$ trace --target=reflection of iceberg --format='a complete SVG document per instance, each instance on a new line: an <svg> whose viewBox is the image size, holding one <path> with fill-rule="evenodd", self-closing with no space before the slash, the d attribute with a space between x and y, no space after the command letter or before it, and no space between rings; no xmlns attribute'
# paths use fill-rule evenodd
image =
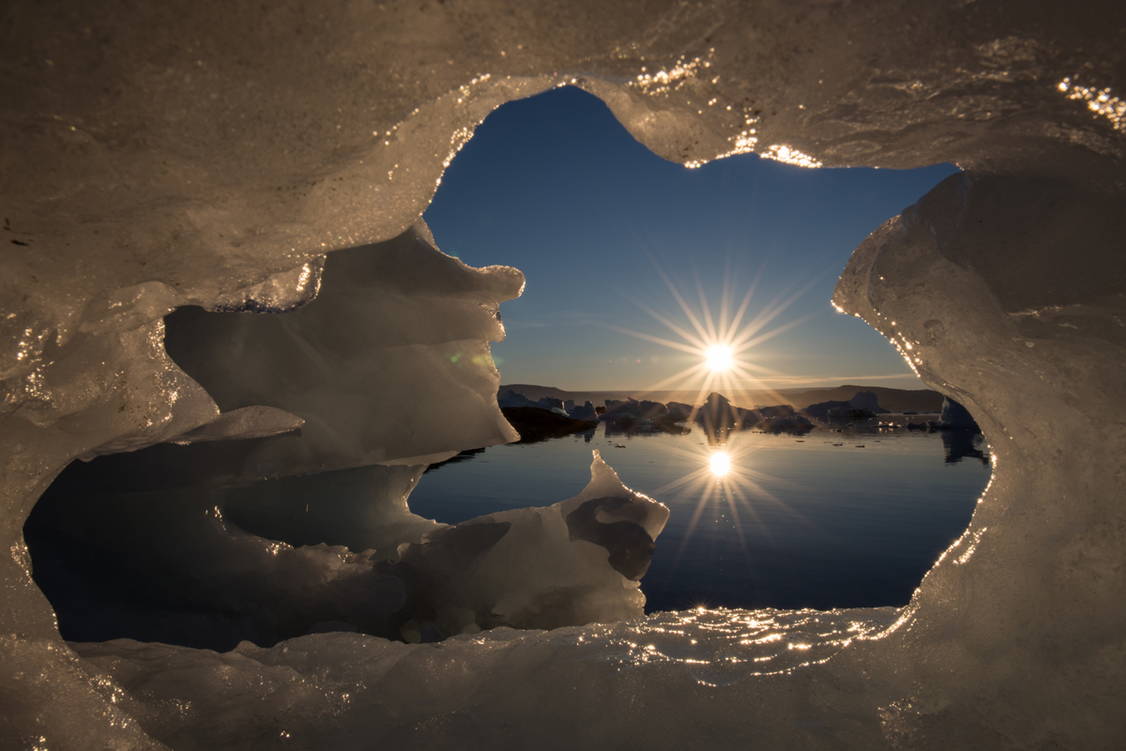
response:
<svg viewBox="0 0 1126 751"><path fill-rule="evenodd" d="M588 421L597 421L598 416L595 405L589 400L582 405L575 405L569 414L574 419Z"/></svg>
<svg viewBox="0 0 1126 751"><path fill-rule="evenodd" d="M977 458L984 464L988 464L988 455L983 449L984 439L980 433L967 430L941 430L940 433L944 448L946 463L955 463L966 457Z"/></svg>
<svg viewBox="0 0 1126 751"><path fill-rule="evenodd" d="M969 431L973 433L980 433L980 428L967 409L960 403L948 397L944 397L939 420L939 427L944 430Z"/></svg>

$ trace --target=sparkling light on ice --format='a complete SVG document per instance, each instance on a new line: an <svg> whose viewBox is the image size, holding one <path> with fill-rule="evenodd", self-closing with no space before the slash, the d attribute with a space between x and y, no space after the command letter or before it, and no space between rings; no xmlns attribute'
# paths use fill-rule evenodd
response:
<svg viewBox="0 0 1126 751"><path fill-rule="evenodd" d="M1108 1L1082 4L757 2L352 4L171 2L132 5L14 1L4 11L0 356L0 530L0 748L786 748L1123 748L1126 671L1126 506L1121 502L1126 451L1126 272L1123 164L1126 6ZM498 558L491 579L459 582L443 623L464 633L437 644L409 644L353 633L308 634L265 649L245 644L228 653L126 641L72 645L60 640L51 608L31 580L22 524L50 482L70 461L176 441L202 457L218 446L233 455L229 479L381 465L396 493L373 499L372 544L421 544L435 525L411 518L403 500L425 462L513 437L493 399L499 379L487 346L503 335L496 306L521 291L520 272L500 267L473 269L437 251L419 219L449 162L492 108L567 83L600 96L632 135L662 157L691 166L749 150L805 167L860 165L900 168L950 161L964 169L867 237L844 270L833 303L891 338L925 382L967 406L990 438L996 470L967 531L932 568L906 608L819 613L727 610L640 615L638 531L617 559L595 523L566 522L588 502L594 522L620 514L653 541L664 522L659 505L627 491L596 461L590 494L547 509L494 515L514 543L555 545L589 604L559 617ZM224 313L177 312L167 342L195 355L192 378L167 355L164 315L189 304ZM475 630L482 607L521 625L581 624L550 630ZM289 549L304 574L330 564L332 554ZM264 378L285 367L292 380Z"/></svg>

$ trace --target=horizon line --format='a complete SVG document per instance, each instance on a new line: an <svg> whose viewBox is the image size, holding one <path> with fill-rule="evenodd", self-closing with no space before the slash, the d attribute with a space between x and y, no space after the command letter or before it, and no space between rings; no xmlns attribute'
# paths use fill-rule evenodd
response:
<svg viewBox="0 0 1126 751"><path fill-rule="evenodd" d="M868 386L880 388L889 388L903 390L921 390L936 391L911 374L902 378L914 382L909 384L874 383L870 384L856 383L857 381L876 380L891 381L893 377L883 376L848 376L838 379L797 380L765 383L761 386L730 389L731 393L748 392L759 392L782 389L821 388L832 388L850 386ZM512 381L507 383L502 383L501 387L522 385L554 389L567 392L601 391L612 392L665 393L686 392L695 390L691 388L665 388L655 389L644 387L568 387L520 381Z"/></svg>

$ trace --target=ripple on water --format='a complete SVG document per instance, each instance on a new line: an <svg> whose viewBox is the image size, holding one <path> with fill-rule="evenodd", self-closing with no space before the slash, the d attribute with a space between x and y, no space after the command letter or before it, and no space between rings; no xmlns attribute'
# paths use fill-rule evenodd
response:
<svg viewBox="0 0 1126 751"><path fill-rule="evenodd" d="M891 607L859 610L748 610L719 608L655 613L643 619L607 625L601 629L583 628L581 640L587 645L596 646L606 659L635 666L650 664L680 664L702 686L726 686L754 676L787 674L806 666L827 661L854 641L875 638L895 623L900 611Z"/></svg>

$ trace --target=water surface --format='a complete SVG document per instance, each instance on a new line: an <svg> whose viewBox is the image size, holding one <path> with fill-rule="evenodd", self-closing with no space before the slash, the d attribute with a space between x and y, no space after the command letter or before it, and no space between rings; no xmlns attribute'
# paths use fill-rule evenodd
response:
<svg viewBox="0 0 1126 751"><path fill-rule="evenodd" d="M860 607L904 604L936 557L966 528L978 497L989 479L989 467L975 457L948 463L940 434L914 433L854 434L817 431L802 438L747 432L735 434L725 446L712 445L698 428L688 435L607 436L602 425L596 432L537 443L495 446L467 460L443 465L427 473L409 498L414 512L450 523L501 510L554 503L577 494L588 481L591 449L597 449L629 486L669 505L672 513L642 585L651 611L707 606L798 608ZM715 451L727 451L732 470L719 479L709 469Z"/></svg>

